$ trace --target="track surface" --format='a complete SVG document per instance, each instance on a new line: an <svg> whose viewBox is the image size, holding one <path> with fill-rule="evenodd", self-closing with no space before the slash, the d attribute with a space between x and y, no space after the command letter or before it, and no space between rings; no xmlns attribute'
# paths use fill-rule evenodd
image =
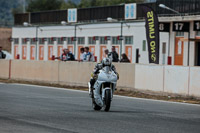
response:
<svg viewBox="0 0 200 133"><path fill-rule="evenodd" d="M110 112L98 111L93 111L91 107L91 100L88 96L88 93L79 91L67 90L57 88L12 84L0 84L0 133L56 133L132 133L200 133L200 106L196 105L166 102L160 101L114 96L112 103Z"/></svg>

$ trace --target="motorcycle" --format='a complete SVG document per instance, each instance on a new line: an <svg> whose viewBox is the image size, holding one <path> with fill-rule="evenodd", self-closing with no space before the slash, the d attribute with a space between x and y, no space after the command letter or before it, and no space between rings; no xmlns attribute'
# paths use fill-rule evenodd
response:
<svg viewBox="0 0 200 133"><path fill-rule="evenodd" d="M89 89L89 93L92 92L90 95L92 99L92 105L94 110L101 110L103 108L104 111L109 111L111 105L112 97L113 99L113 94L116 89L117 79L117 75L111 70L109 66L105 66L99 73L96 81L94 85L94 88L91 92L91 86L89 82L88 83Z"/></svg>

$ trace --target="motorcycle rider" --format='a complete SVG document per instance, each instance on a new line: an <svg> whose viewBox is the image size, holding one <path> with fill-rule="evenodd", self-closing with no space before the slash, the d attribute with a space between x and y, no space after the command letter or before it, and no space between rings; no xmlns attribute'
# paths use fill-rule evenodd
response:
<svg viewBox="0 0 200 133"><path fill-rule="evenodd" d="M116 69L114 65L113 66L112 62L110 58L104 58L101 62L101 63L96 64L96 65L92 74L91 75L90 86L91 84L91 90L90 94L92 94L92 92L94 84L95 83L99 73L102 68L106 66L109 66L112 71L114 71L114 72L117 76L118 80L119 79L119 75L116 71Z"/></svg>

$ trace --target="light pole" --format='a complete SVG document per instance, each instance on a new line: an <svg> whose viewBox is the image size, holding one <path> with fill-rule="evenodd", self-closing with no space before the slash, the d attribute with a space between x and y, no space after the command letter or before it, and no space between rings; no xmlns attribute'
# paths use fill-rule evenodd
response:
<svg viewBox="0 0 200 133"><path fill-rule="evenodd" d="M38 60L38 55L37 57L38 53L37 55L38 43L38 29L40 29L40 31L44 31L38 26L40 25L33 25L27 22L24 22L23 25L27 27L30 26L36 27L36 60Z"/></svg>
<svg viewBox="0 0 200 133"><path fill-rule="evenodd" d="M182 17L183 20L183 17L180 12L177 11L171 8L166 6L167 5L161 4L159 4L159 8L160 7L164 9L170 10L170 11L174 12Z"/></svg>
<svg viewBox="0 0 200 133"><path fill-rule="evenodd" d="M120 21L121 27L121 31L119 39L120 41L120 60L121 58L122 51L122 47L123 33L123 24L126 24L127 27L130 28L130 24L129 26L125 21ZM109 22L118 22L118 20L116 19L114 19L110 17L108 17L107 20Z"/></svg>
<svg viewBox="0 0 200 133"><path fill-rule="evenodd" d="M76 36L77 32L77 27L81 30L83 29L79 27L78 24L74 24L74 35L73 39L74 45L74 55L76 55L76 47L77 35ZM66 21L61 21L61 25L65 25L63 26L67 25L67 22Z"/></svg>

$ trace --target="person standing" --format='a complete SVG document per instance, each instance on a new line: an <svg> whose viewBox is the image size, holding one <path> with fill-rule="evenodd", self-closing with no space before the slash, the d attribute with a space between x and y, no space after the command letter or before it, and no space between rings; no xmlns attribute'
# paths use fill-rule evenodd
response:
<svg viewBox="0 0 200 133"><path fill-rule="evenodd" d="M120 62L125 63L130 63L130 61L125 53L124 52L121 56L121 58Z"/></svg>
<svg viewBox="0 0 200 133"><path fill-rule="evenodd" d="M0 45L0 59L5 59L6 58L6 54L4 54L3 50L2 52L2 47Z"/></svg>
<svg viewBox="0 0 200 133"><path fill-rule="evenodd" d="M112 52L109 54L111 54L112 62L118 62L119 60L119 56L117 52L116 51L115 46L112 46Z"/></svg>
<svg viewBox="0 0 200 133"><path fill-rule="evenodd" d="M108 49L106 49L105 51L104 49L105 57L106 57L112 60L112 57L110 56L112 56Z"/></svg>
<svg viewBox="0 0 200 133"><path fill-rule="evenodd" d="M87 62L92 61L94 61L94 57L92 53L90 52L89 51L89 47L85 47L84 49L85 53L84 52L84 57L83 61Z"/></svg>
<svg viewBox="0 0 200 133"><path fill-rule="evenodd" d="M84 46L83 48L80 48L80 58L79 56L80 60L78 61L83 61L85 56L84 50Z"/></svg>

